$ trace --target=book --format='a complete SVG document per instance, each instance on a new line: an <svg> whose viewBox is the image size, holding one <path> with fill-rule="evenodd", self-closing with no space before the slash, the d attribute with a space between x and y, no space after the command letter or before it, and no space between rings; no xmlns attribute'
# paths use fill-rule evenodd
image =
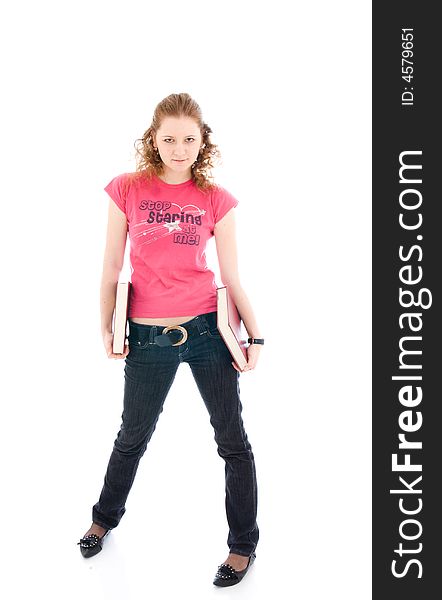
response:
<svg viewBox="0 0 442 600"><path fill-rule="evenodd" d="M113 354L124 354L125 346L125 342L127 334L127 325L131 286L131 282L118 282L117 287L113 324Z"/></svg>
<svg viewBox="0 0 442 600"><path fill-rule="evenodd" d="M242 371L247 363L247 341L249 336L236 306L227 287L227 286L217 288L217 328L232 356L237 367Z"/></svg>

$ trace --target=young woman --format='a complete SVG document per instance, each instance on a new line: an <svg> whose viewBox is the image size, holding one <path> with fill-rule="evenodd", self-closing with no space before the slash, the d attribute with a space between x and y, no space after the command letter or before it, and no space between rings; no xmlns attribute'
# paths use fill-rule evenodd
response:
<svg viewBox="0 0 442 600"><path fill-rule="evenodd" d="M257 486L254 456L242 420L238 370L216 325L216 286L213 272L207 268L205 254L206 241L214 235L222 282L228 287L250 337L247 349L247 370L255 369L263 342L251 305L241 285L237 265L234 207L239 203L225 188L211 182L212 158L221 155L210 139L211 129L203 120L199 106L187 93L169 95L156 106L151 125L138 142L136 172L119 174L104 188L110 195L107 236L101 287L102 337L109 358L125 358L125 377L122 422L111 454L99 500L92 508L92 525L78 543L83 557L90 557L101 551L104 536L119 524L141 458L151 437L180 363L188 363L210 416L219 455L225 460L226 508L229 531L227 541L230 551L224 563L219 565L213 584L221 586L234 585L241 580L254 560L259 534L257 522ZM128 344L123 355L112 354L112 319L115 306L116 287L123 264L127 232L130 238L131 282Z"/></svg>

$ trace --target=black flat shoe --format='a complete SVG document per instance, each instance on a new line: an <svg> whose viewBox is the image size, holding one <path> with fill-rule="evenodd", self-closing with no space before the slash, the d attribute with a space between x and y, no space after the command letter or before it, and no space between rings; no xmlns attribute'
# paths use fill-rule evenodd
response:
<svg viewBox="0 0 442 600"><path fill-rule="evenodd" d="M111 530L106 530L106 531L101 538L95 534L90 534L81 539L76 545L80 545L80 550L83 557L87 558L91 557L95 555L102 550L102 542L105 537L109 532Z"/></svg>
<svg viewBox="0 0 442 600"><path fill-rule="evenodd" d="M256 558L256 554L254 552L250 555L248 564L246 568L240 571L237 571L227 563L220 565L214 579L213 584L219 586L223 587L235 585L241 581Z"/></svg>

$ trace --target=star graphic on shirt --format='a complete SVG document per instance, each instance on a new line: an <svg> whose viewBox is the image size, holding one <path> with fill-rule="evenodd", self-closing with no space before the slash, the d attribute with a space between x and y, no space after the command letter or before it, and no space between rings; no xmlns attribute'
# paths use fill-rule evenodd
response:
<svg viewBox="0 0 442 600"><path fill-rule="evenodd" d="M179 221L174 221L176 222L168 223L164 223L164 226L168 228L168 233L170 233L174 231L181 230L180 226L179 225Z"/></svg>

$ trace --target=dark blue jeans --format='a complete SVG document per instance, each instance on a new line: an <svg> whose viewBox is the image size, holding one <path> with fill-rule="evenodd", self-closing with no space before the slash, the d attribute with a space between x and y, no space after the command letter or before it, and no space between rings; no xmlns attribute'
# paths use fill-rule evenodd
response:
<svg viewBox="0 0 442 600"><path fill-rule="evenodd" d="M225 504L229 531L227 541L231 553L249 556L255 549L260 535L256 520L257 512L257 485L254 456L243 424L239 385L239 372L233 367L231 354L216 328L216 311L199 315L180 325L188 331L187 341L179 346L158 346L154 340L155 336L161 334L164 326L138 324L129 320L129 352L125 360L124 403L121 426L114 443L99 500L92 508L92 521L107 529L115 528L125 512L125 503L133 483L140 460L154 431L165 400L181 362L188 363L210 417L210 422L214 428L217 451L225 462ZM174 342L182 338L175 335Z"/></svg>

